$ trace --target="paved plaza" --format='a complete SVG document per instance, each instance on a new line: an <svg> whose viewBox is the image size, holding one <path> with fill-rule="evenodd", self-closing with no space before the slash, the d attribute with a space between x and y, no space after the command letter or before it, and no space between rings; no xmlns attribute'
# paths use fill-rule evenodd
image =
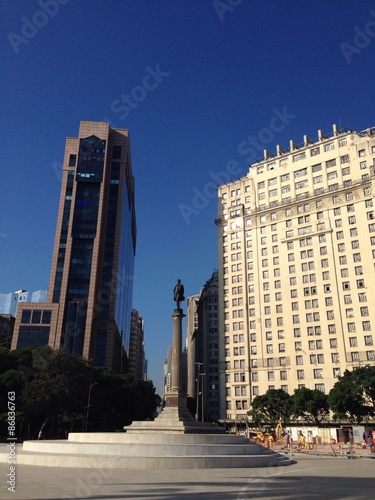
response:
<svg viewBox="0 0 375 500"><path fill-rule="evenodd" d="M0 500L84 499L111 500L193 500L197 499L208 500L242 500L258 498L267 499L286 499L307 500L324 498L331 499L372 499L375 495L375 459L365 456L354 458L295 455L296 463L290 466L248 469L162 470L84 469L45 467L23 465L16 465L15 493L7 491L7 475L10 466L4 463L0 463Z"/></svg>

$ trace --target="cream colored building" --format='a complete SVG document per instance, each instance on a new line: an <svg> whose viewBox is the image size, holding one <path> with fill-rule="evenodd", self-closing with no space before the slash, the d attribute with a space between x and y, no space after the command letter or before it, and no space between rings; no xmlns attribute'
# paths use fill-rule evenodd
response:
<svg viewBox="0 0 375 500"><path fill-rule="evenodd" d="M375 332L375 213L373 204L374 192L375 127L359 133L350 131L340 132L334 125L332 136L326 137L319 130L317 142L313 142L305 135L303 146L297 146L291 141L289 150L285 153L278 145L275 157L264 151L264 161L251 165L247 176L219 188L219 214L217 224L219 233L220 325L220 354L221 418L244 419L254 397L263 394L269 389L283 389L290 394L298 387L315 388L328 393L344 370L375 363L373 339Z"/></svg>

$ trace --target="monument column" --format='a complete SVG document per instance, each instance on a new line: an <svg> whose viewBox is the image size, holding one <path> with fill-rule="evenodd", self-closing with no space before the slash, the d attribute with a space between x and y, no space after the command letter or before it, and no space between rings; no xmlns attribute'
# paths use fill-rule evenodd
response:
<svg viewBox="0 0 375 500"><path fill-rule="evenodd" d="M167 392L166 397L166 406L169 407L186 407L186 400L185 395L182 394L181 381L181 367L182 345L182 318L185 317L181 308L177 308L171 316L174 318L173 331L172 355L171 378L171 386L170 391Z"/></svg>
<svg viewBox="0 0 375 500"><path fill-rule="evenodd" d="M169 433L224 433L225 429L211 424L207 424L203 422L196 422L187 407L186 394L182 389L181 369L182 351L182 320L185 316L180 306L180 302L185 301L184 292L184 287L179 279L173 291L176 307L172 315L173 319L173 332L172 349L171 372L171 384L170 389L165 396L165 407L154 421L135 421L129 426L123 428L129 433L156 432Z"/></svg>

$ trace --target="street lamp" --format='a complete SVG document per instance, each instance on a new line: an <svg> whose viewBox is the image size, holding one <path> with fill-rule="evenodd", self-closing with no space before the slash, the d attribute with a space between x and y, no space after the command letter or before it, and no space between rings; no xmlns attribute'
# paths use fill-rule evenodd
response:
<svg viewBox="0 0 375 500"><path fill-rule="evenodd" d="M91 394L92 387L93 387L99 383L94 383L89 386L88 400L87 405L85 428L85 432L87 432L89 417L89 411L91 404L90 406Z"/></svg>
<svg viewBox="0 0 375 500"><path fill-rule="evenodd" d="M202 410L201 411L201 420L203 423L204 419L204 379L205 373L200 373L201 379L202 377L201 388L201 398L202 396L201 406Z"/></svg>
<svg viewBox="0 0 375 500"><path fill-rule="evenodd" d="M199 419L199 400L200 390L199 392L200 386L200 370L202 365L203 367L203 363L201 362L197 362L194 364L198 366L198 374L196 380L197 384L196 395L196 419L197 423Z"/></svg>

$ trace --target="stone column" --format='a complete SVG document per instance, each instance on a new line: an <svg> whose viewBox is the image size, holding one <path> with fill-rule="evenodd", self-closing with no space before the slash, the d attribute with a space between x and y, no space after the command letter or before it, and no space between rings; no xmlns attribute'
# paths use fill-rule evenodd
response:
<svg viewBox="0 0 375 500"><path fill-rule="evenodd" d="M174 309L174 313L171 315L174 319L173 332L172 357L171 378L171 388L166 395L166 407L186 407L186 397L182 394L181 383L181 368L182 346L182 319L184 316L182 309Z"/></svg>

